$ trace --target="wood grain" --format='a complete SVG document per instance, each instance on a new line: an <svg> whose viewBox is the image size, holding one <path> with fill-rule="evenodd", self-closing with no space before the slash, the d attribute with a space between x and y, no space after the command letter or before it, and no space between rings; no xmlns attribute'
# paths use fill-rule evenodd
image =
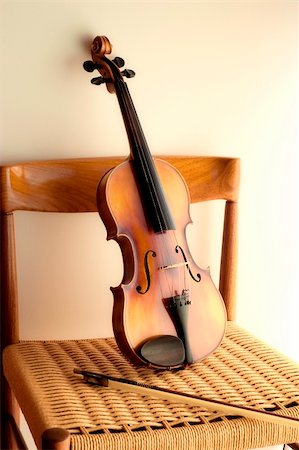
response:
<svg viewBox="0 0 299 450"><path fill-rule="evenodd" d="M14 221L13 214L1 214L1 356L2 351L5 346L19 341L19 324L16 265L15 248ZM19 424L20 415L18 406L15 398L2 372L1 375L1 423L3 432L1 434L1 448L7 448L8 442L11 449L19 448L17 442L13 437L11 422L6 418L13 417L17 425Z"/></svg>
<svg viewBox="0 0 299 450"><path fill-rule="evenodd" d="M45 450L66 450L70 449L70 434L67 430L59 428L52 428L45 431L44 432L42 436L42 449Z"/></svg>
<svg viewBox="0 0 299 450"><path fill-rule="evenodd" d="M100 179L112 168L123 162L125 157L111 157L68 159L19 163L0 166L1 192L2 256L2 316L4 320L2 331L4 345L18 341L17 281L16 276L13 219L12 212L18 210L54 212L94 212L98 211L96 196L97 187ZM179 170L185 179L189 187L191 203L216 199L223 199L227 201L223 237L220 289L225 301L229 319L235 318L235 289L237 246L237 202L239 189L240 161L236 158L190 156L169 156L161 157Z"/></svg>
<svg viewBox="0 0 299 450"><path fill-rule="evenodd" d="M43 161L14 164L0 167L2 184L2 193L1 212L11 212L17 210L44 211L49 212L78 212L97 211L96 198L96 191L98 182L106 172L126 159L121 157L98 158ZM196 202L217 199L234 201L238 198L239 182L239 160L234 158L163 156L162 158L176 167L181 173L189 186L191 202Z"/></svg>
<svg viewBox="0 0 299 450"><path fill-rule="evenodd" d="M236 316L236 290L237 268L238 237L237 233L238 219L238 203L229 201L226 202L225 211L223 236L220 272L219 288L225 302L228 320L235 320Z"/></svg>

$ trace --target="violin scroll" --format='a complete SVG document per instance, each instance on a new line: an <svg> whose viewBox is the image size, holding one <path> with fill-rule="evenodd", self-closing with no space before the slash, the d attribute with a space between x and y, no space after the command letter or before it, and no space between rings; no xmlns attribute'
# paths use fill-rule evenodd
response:
<svg viewBox="0 0 299 450"><path fill-rule="evenodd" d="M91 45L91 54L94 62L99 63L100 63L102 58L107 54L111 54L112 50L112 46L109 40L106 36L96 36Z"/></svg>
<svg viewBox="0 0 299 450"><path fill-rule="evenodd" d="M91 79L91 83L95 85L100 85L106 83L107 90L111 93L115 93L115 88L114 84L117 79L121 79L124 77L131 78L135 76L135 71L128 69L122 71L118 70L125 65L125 61L120 57L115 57L112 61L104 56L112 53L112 46L109 40L106 36L97 36L93 41L91 45L91 51L92 61L85 61L83 64L83 68L88 72L92 72L97 69L102 76Z"/></svg>

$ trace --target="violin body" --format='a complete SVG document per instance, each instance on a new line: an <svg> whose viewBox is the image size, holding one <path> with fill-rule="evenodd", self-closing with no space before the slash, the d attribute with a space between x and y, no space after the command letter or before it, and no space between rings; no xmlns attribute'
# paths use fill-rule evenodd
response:
<svg viewBox="0 0 299 450"><path fill-rule="evenodd" d="M116 94L124 121L130 147L130 155L128 160L108 172L100 181L97 192L98 210L107 230L107 238L116 240L121 248L124 265L124 273L122 281L118 287L111 288L114 296L113 317L113 328L116 340L120 349L134 364L166 369L183 367L207 356L217 348L223 338L226 322L226 311L223 301L210 276L209 270L204 270L196 266L186 241L186 226L191 222L189 212L189 194L185 181L176 169L164 161L152 158L124 77L131 78L135 73L131 70L119 70L124 64L124 59L117 57L111 61L104 55L112 52L111 42L104 36L97 36L91 46L92 61L85 61L84 68L89 72L97 69L102 77L93 78L91 82L96 85L105 83L109 92Z"/></svg>
<svg viewBox="0 0 299 450"><path fill-rule="evenodd" d="M162 357L159 364L147 361L139 354L143 343L154 337L163 335L178 336L184 341L188 340L188 364L206 357L218 347L224 335L226 320L226 311L223 301L210 276L209 270L199 269L193 260L186 242L186 227L191 221L189 214L189 193L184 180L174 167L162 160L155 159L155 165L161 181L166 199L176 225L175 236L172 230L157 234L152 231L144 212L132 161L125 161L103 177L98 188L98 209L108 233L107 238L116 240L120 246L123 255L124 269L123 279L119 287L111 288L114 296L113 319L113 329L118 344L123 353L136 364L147 364L160 367L161 364L169 368L186 364L186 359L182 364L172 360L169 364L167 359ZM174 290L178 293L188 289L189 304L176 307L186 309L184 329L176 324L176 318L170 313L165 301L173 296ZM188 268L196 280L192 278L184 263L184 257L188 262ZM184 250L184 256L181 251L176 252L177 245ZM165 265L174 267L161 269Z"/></svg>

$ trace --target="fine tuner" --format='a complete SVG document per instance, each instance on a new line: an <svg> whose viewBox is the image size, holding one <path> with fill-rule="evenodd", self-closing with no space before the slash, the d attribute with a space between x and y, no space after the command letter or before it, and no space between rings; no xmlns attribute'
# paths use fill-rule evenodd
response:
<svg viewBox="0 0 299 450"><path fill-rule="evenodd" d="M101 65L96 63L92 60L88 60L83 63L83 67L85 71L90 72L90 73L97 69L97 70L101 69ZM111 82L111 78L106 78L102 76L100 76L91 79L91 83L95 85L100 85L107 82ZM123 58L119 57L114 57L113 61L118 68L124 67L125 63L125 62ZM126 70L121 71L122 76L127 78L131 78L135 76L135 72L134 71L129 69L124 69Z"/></svg>

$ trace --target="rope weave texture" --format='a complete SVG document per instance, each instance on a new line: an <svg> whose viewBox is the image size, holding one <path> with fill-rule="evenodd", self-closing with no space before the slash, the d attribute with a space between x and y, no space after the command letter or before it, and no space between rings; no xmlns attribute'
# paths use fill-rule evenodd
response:
<svg viewBox="0 0 299 450"><path fill-rule="evenodd" d="M67 429L72 433L71 444L73 450L102 449L197 449L238 450L299 441L299 431L250 419L228 417L196 407L109 389L100 386L88 385L77 375L73 374L74 367L141 382L231 403L276 411L281 414L299 417L299 369L294 363L252 336L234 323L228 323L226 335L220 347L204 361L198 362L183 370L172 372L135 367L122 356L113 338L70 341L28 341L8 347L4 353L4 371L29 422L36 441L45 428L59 427Z"/></svg>

